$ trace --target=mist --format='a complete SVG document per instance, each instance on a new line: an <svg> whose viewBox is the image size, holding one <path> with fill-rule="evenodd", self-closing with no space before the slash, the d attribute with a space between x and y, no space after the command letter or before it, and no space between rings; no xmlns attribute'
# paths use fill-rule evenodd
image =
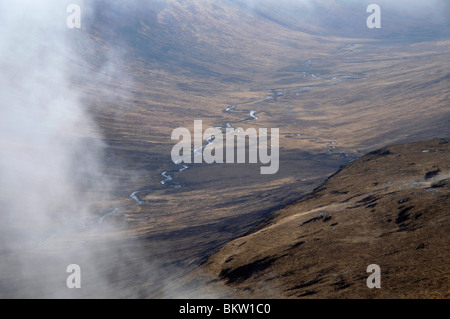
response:
<svg viewBox="0 0 450 319"><path fill-rule="evenodd" d="M105 298L118 296L133 298L149 297L155 290L166 291L160 296L183 297L186 292L167 288L171 286L170 274L180 272L175 266L164 265L160 258L169 247L159 244L159 258L145 242L124 231L124 225L111 220L117 207L133 207L132 199L117 198L117 181L112 181L105 170L105 143L102 129L97 125L86 93L82 81L89 80L87 86L91 91L111 81L125 88L133 87L133 79L123 68L124 41L116 40L113 34L105 50L96 49L82 33L85 26L91 27L98 23L95 18L102 10L102 2L76 1L82 11L81 29L69 29L65 22L70 14L65 10L72 1L51 0L41 1L24 0L0 3L0 135L0 239L0 298ZM73 264L81 267L81 289L68 289L66 267ZM120 96L103 97L104 100L125 99L132 97L123 89ZM123 193L131 193L134 189L119 189ZM100 26L106 32L108 25ZM131 181L135 176L127 176Z"/></svg>
<svg viewBox="0 0 450 319"><path fill-rule="evenodd" d="M0 171L2 177L0 183L2 199L8 207L6 211L8 217L42 228L54 220L63 217L76 216L86 214L90 207L79 198L87 192L81 192L79 182L88 176L99 172L96 150L81 143L83 137L98 135L95 126L79 102L77 93L68 82L70 68L67 68L67 60L71 53L66 49L63 26L57 24L54 16L56 0L43 4L29 1L24 4L20 2L2 3L1 14L1 61L2 65L1 80L1 107L0 128L2 136Z"/></svg>
<svg viewBox="0 0 450 319"><path fill-rule="evenodd" d="M0 196L1 252L0 269L3 277L0 293L8 296L61 297L68 293L64 291L66 263L85 263L94 257L85 243L70 240L67 247L47 249L55 238L80 232L99 217L99 202L108 197L111 186L102 171L103 147L101 133L81 101L80 92L69 80L75 76L71 63L76 57L70 41L75 41L77 29L69 29L66 24L68 2L53 0L49 1L4 1L0 3L0 95L1 99L0 114ZM86 16L89 12L87 3L77 1Z"/></svg>

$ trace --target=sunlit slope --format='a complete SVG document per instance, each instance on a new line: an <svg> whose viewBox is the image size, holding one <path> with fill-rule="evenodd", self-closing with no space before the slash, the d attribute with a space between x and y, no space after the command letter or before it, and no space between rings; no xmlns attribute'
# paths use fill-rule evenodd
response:
<svg viewBox="0 0 450 319"><path fill-rule="evenodd" d="M262 297L367 298L449 298L449 253L448 249L449 219L449 139L434 139L434 140L389 146L370 153L351 163L331 177L313 192L301 200L278 211L245 236L230 242L210 258L203 267L217 276L224 284L237 291L239 296ZM366 267L375 263L381 267L381 289L369 289L366 285L366 280L370 273L366 273Z"/></svg>

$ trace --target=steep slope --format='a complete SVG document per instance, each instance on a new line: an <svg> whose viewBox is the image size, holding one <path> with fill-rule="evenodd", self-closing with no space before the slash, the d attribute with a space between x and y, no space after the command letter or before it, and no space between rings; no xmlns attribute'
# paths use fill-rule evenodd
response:
<svg viewBox="0 0 450 319"><path fill-rule="evenodd" d="M448 249L450 225L450 139L434 139L433 140L389 146L370 153L351 163L331 177L307 197L278 211L248 234L229 243L209 258L203 267L218 277L220 281L213 280L213 285L224 284L235 289L239 295L253 297L372 298L448 298L450 294L450 254ZM381 269L381 289L369 289L366 284L367 266L377 264Z"/></svg>

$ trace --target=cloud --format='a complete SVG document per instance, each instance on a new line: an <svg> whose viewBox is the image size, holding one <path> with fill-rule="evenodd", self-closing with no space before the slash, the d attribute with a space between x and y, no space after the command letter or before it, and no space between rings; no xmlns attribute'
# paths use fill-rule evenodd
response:
<svg viewBox="0 0 450 319"><path fill-rule="evenodd" d="M82 86L75 83L81 79L90 79L87 85L92 90L111 81L122 86L119 98L128 98L126 88L132 87L132 78L123 69L121 48L102 41L105 51L99 52L83 35L83 26L96 24L95 16L101 8L98 3L76 0L82 11L82 30L70 29L66 26L68 1L55 0L37 1L18 0L0 3L0 253L0 297L68 297L148 297L157 287L167 295L180 297L186 292L164 287L171 285L170 273L181 273L178 268L166 265L152 256L145 242L120 233L124 228L116 227L110 219L98 225L98 218L113 209L105 199L112 198L112 184L103 171L104 147L102 135L84 101L87 95L78 88ZM71 264L78 264L81 268L81 289L67 289L67 266ZM88 56L97 56L102 53L102 59L83 61ZM101 93L97 93L96 98L101 100ZM84 56L76 55L84 50Z"/></svg>
<svg viewBox="0 0 450 319"><path fill-rule="evenodd" d="M72 54L67 43L65 21L65 6L58 1L37 2L33 1L16 1L7 3L2 2L0 10L1 29L0 45L2 49L0 53L1 68L0 83L0 95L1 99L0 118L1 146L0 173L2 177L0 181L1 198L8 208L1 216L8 216L10 222L22 224L19 228L29 224L37 231L56 220L84 214L89 210L89 203L82 202L84 192L80 188L79 181L89 174L100 174L98 159L100 155L95 147L90 147L83 143L83 138L90 136L98 136L97 129L80 102L78 92L68 83L71 76L68 62Z"/></svg>
<svg viewBox="0 0 450 319"><path fill-rule="evenodd" d="M0 3L0 174L0 202L3 208L0 212L1 238L0 252L9 256L0 258L0 271L3 277L15 277L15 282L20 282L20 275L26 283L26 274L38 276L52 267L52 260L64 259L65 253L48 255L39 248L43 243L65 231L80 229L83 219L95 216L99 212L94 209L98 200L89 192L100 188L109 189L108 181L103 176L101 167L102 149L101 135L89 113L81 102L80 93L69 81L73 75L70 63L76 58L70 42L73 38L66 25L66 2L57 0L45 1L4 1ZM0 295L20 288L22 284L2 286ZM34 292L41 291L54 295L50 287L41 287ZM84 1L76 1L85 9ZM50 264L45 265L45 257L53 256L46 261ZM87 251L86 258L92 255Z"/></svg>

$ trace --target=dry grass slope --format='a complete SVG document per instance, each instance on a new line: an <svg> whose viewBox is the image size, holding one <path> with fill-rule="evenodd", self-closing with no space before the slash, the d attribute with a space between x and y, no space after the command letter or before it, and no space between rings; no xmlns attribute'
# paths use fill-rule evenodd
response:
<svg viewBox="0 0 450 319"><path fill-rule="evenodd" d="M299 298L303 297L320 298L448 298L450 294L450 254L448 249L450 225L450 139L434 139L426 141L394 145L371 152L346 166L301 200L278 211L259 225L250 233L227 244L203 265L204 269L215 275L221 281L213 280L210 285L226 285L237 290L237 295L245 297ZM381 268L381 289L368 289L366 285L366 266L377 263Z"/></svg>

